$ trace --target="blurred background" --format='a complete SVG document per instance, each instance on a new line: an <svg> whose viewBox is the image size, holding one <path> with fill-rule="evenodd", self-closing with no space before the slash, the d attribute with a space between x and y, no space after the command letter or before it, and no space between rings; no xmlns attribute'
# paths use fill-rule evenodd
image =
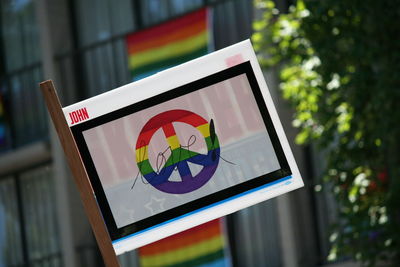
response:
<svg viewBox="0 0 400 267"><path fill-rule="evenodd" d="M391 127L400 118L395 111L399 98L399 79L394 78L393 70L399 70L399 34L395 19L400 13L397 1L375 1L369 6L360 1L304 1L284 0L268 1L225 0L0 0L0 236L0 266L102 266L102 260L57 138L51 125L37 84L46 79L53 79L63 105L68 105L128 83L135 79L134 44L129 39L136 34L164 24L207 7L208 52L217 50L251 37L264 69L267 82L305 183L303 188L228 216L223 221L223 233L226 239L226 255L233 266L359 266L360 262L369 265L395 266L399 259L398 248L400 217L397 193L398 182L388 178L397 176L398 127ZM122 266L146 266L141 258L145 252L133 251L118 257Z"/></svg>

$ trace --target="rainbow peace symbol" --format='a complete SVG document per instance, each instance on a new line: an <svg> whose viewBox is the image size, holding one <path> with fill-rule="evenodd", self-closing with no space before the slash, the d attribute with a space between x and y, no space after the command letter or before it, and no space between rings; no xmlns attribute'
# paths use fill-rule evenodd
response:
<svg viewBox="0 0 400 267"><path fill-rule="evenodd" d="M220 149L218 139L215 133L213 125L211 125L202 117L192 112L185 110L170 110L154 116L145 124L140 133L136 145L136 159L139 170L142 175L151 185L162 192L174 194L182 194L191 192L198 189L210 180L217 168L220 154ZM196 128L203 136L208 150L207 154L202 154L192 151L180 143L173 126L173 122L179 122L188 124ZM153 135L161 127L172 154L165 160L165 163L161 170L155 171L151 165L148 158L148 146ZM201 170L197 175L193 176L189 167L188 162L203 166ZM174 169L177 169L182 181L168 181Z"/></svg>

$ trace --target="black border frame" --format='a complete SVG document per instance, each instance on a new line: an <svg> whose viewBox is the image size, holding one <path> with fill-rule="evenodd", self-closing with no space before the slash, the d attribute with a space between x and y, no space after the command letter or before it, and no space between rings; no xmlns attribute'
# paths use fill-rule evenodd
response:
<svg viewBox="0 0 400 267"><path fill-rule="evenodd" d="M264 185L285 177L291 175L292 173L279 140L256 78L251 65L250 61L245 62L176 88L141 101L119 109L71 127L72 132L79 150L88 175L94 191L95 196L107 227L112 241L116 240L168 221L175 218L200 209L247 191ZM99 177L87 146L82 132L120 118L167 101L193 92L214 84L234 77L242 74L246 74L248 80L274 149L280 165L281 169L252 179L192 201L141 220L120 228L117 228L114 218Z"/></svg>

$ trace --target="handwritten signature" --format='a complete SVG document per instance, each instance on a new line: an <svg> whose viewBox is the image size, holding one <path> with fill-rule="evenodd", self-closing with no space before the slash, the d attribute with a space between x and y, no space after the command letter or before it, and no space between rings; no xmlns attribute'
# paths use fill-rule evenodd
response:
<svg viewBox="0 0 400 267"><path fill-rule="evenodd" d="M179 154L176 160L173 155L171 146L169 146L158 154L156 160L156 174L162 174L165 170L164 166L171 157L171 165L175 165L173 171L178 171L178 165L180 164L182 157L182 151L186 150L190 153L190 148L196 143L197 139L196 135L191 135L187 141L186 145L179 145ZM215 142L216 138L215 131L213 125L213 119L210 122L210 136L212 145L210 150L214 150L211 155L213 161L215 161L217 157L215 150ZM140 176L140 178L143 184L149 184L144 177L142 173L143 169L143 164L138 164L139 169L137 174L134 179L131 189L134 187ZM145 141L140 141L140 147L145 147L145 149L139 151L142 153L139 156L138 161L140 162L144 160L147 153L147 147ZM204 157L196 161L200 166L203 161L207 160L208 155L204 155L200 154ZM225 159L220 155L217 156L227 163L233 165L237 165L230 161ZM166 154L170 154L169 158Z"/></svg>

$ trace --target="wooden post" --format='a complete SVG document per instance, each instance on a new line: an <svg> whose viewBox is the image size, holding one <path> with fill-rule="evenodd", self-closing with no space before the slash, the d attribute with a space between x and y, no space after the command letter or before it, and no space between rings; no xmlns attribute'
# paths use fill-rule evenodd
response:
<svg viewBox="0 0 400 267"><path fill-rule="evenodd" d="M71 131L64 116L61 105L52 81L48 80L39 84L49 112L58 135L76 184L78 188L84 207L105 263L106 267L119 267L118 260L105 224L98 206L90 181L83 163L78 149Z"/></svg>

